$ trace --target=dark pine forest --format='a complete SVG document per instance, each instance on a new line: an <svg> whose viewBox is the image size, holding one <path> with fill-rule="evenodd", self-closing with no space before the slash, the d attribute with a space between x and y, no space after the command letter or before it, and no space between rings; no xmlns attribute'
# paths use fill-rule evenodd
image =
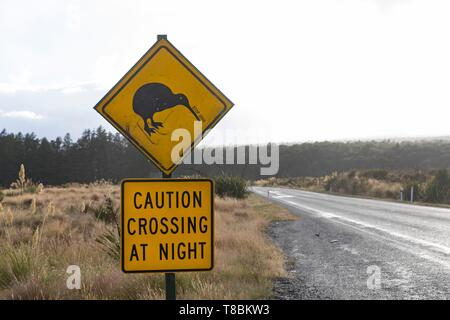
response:
<svg viewBox="0 0 450 320"><path fill-rule="evenodd" d="M154 166L119 134L113 134L100 127L94 130L85 130L79 139L73 140L68 133L62 138L51 140L39 138L34 133L10 133L4 130L0 132L0 185L5 187L15 180L21 163L25 165L28 175L35 182L41 182L47 185L56 185L72 182L84 183L102 179L116 182L126 177L155 177L160 176L158 169ZM444 140L413 142L396 142L387 140L383 141L332 142L306 143L280 146L280 163L278 177L322 176L335 171L345 171L355 169L370 169L377 168L398 170L450 168L450 142ZM258 165L182 165L175 172L174 176L190 175L215 176L224 174L240 176L246 179L254 180L260 178Z"/></svg>

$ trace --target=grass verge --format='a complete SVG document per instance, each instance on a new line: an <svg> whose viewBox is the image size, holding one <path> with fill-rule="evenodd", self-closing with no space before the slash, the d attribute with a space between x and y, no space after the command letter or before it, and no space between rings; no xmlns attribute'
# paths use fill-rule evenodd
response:
<svg viewBox="0 0 450 320"><path fill-rule="evenodd" d="M107 252L96 240L113 227L110 221L96 217L99 208L104 205L105 197L111 198L116 207L119 201L119 190L116 185L81 185L46 189L39 195L26 194L6 196L3 202L3 212L12 213L13 219L6 214L0 215L0 299L164 299L164 274L122 274L116 258ZM215 268L209 272L190 272L177 274L177 295L179 299L259 299L271 297L273 278L285 276L283 253L265 236L265 229L271 221L294 219L288 211L257 196L251 194L246 200L216 199L215 222ZM81 270L81 290L68 290L65 284L69 275L65 273L69 265L78 265Z"/></svg>

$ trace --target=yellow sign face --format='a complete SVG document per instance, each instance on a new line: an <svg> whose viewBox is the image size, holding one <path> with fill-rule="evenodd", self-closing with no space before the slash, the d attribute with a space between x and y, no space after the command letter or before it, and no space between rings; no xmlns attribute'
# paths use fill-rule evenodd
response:
<svg viewBox="0 0 450 320"><path fill-rule="evenodd" d="M214 229L213 212L213 180L205 179L127 179L122 182L121 189L122 212L121 217L121 264L123 272L164 272L209 270L213 268Z"/></svg>
<svg viewBox="0 0 450 320"><path fill-rule="evenodd" d="M94 108L142 152L155 163L160 170L167 174L171 173L182 160L201 140L208 130L212 128L231 108L233 104L165 38L160 38L124 77L117 83ZM191 140L187 147L177 154L172 154L172 150L181 141L172 141L172 132L177 129L186 129L190 134ZM194 130L194 121L201 121L201 130Z"/></svg>

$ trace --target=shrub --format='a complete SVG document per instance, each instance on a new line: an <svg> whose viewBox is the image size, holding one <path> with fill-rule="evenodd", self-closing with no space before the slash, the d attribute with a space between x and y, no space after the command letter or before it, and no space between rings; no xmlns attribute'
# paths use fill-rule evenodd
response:
<svg viewBox="0 0 450 320"><path fill-rule="evenodd" d="M107 223L114 223L118 226L118 213L119 209L114 206L114 203L111 197L109 197L105 196L105 200L97 207L93 208L93 211L96 218L103 221Z"/></svg>
<svg viewBox="0 0 450 320"><path fill-rule="evenodd" d="M96 238L95 241L101 245L103 251L107 254L113 259L117 261L121 260L120 259L120 238L119 229L116 229L116 233L114 230L108 229L107 228L106 232Z"/></svg>
<svg viewBox="0 0 450 320"><path fill-rule="evenodd" d="M379 180L385 180L388 176L388 171L384 169L372 169L361 173L361 176L368 178L371 178Z"/></svg>
<svg viewBox="0 0 450 320"><path fill-rule="evenodd" d="M41 183L39 183L36 188L36 193L39 194L43 192L44 188L43 184Z"/></svg>
<svg viewBox="0 0 450 320"><path fill-rule="evenodd" d="M3 191L0 190L0 204L2 202L5 196L3 192Z"/></svg>
<svg viewBox="0 0 450 320"><path fill-rule="evenodd" d="M337 172L334 172L329 175L325 176L323 181L324 183L324 187L326 191L330 191L330 188L333 192L335 188L336 189L335 183L336 184L338 180L338 176Z"/></svg>
<svg viewBox="0 0 450 320"><path fill-rule="evenodd" d="M347 176L351 179L353 179L356 175L356 171L354 170L350 170L352 171L348 172Z"/></svg>
<svg viewBox="0 0 450 320"><path fill-rule="evenodd" d="M95 241L100 244L103 251L110 256L113 260L120 260L120 238L119 215L118 217L119 208L116 208L112 198L105 195L105 201L97 207L93 208L93 211L96 218L105 222L113 224L113 229L107 227L105 232L96 238ZM85 205L82 209L87 211L90 208Z"/></svg>
<svg viewBox="0 0 450 320"><path fill-rule="evenodd" d="M37 193L38 187L38 185L34 184L31 178L26 177L25 165L21 164L19 169L18 178L15 182L11 183L11 189L17 190L21 192L22 193Z"/></svg>
<svg viewBox="0 0 450 320"><path fill-rule="evenodd" d="M357 195L359 193L361 186L360 181L353 178L352 177L351 190L351 194L353 195Z"/></svg>
<svg viewBox="0 0 450 320"><path fill-rule="evenodd" d="M0 261L0 288L4 288L8 286L13 282L17 281L18 282L27 279L38 267L36 256L32 247L24 244L17 247L7 246L0 249L2 257Z"/></svg>
<svg viewBox="0 0 450 320"><path fill-rule="evenodd" d="M426 185L424 194L425 193L424 197L427 202L438 203L450 203L450 178L446 169L444 169L436 172L434 176L430 182Z"/></svg>
<svg viewBox="0 0 450 320"><path fill-rule="evenodd" d="M215 193L220 197L230 197L238 199L242 199L247 197L248 193L246 181L239 177L235 176L220 176L215 179Z"/></svg>

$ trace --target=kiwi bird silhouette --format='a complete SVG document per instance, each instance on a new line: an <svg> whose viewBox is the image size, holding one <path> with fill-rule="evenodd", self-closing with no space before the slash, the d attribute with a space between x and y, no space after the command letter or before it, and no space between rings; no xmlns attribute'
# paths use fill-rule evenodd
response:
<svg viewBox="0 0 450 320"><path fill-rule="evenodd" d="M178 94L173 93L166 85L159 83L148 83L139 88L134 95L133 100L133 111L143 119L144 123L144 130L150 135L155 132L158 128L163 127L163 123L154 121L153 116L157 113L179 105L186 107L194 115L197 120L200 120L198 116L189 103L188 99L185 95L180 93Z"/></svg>

